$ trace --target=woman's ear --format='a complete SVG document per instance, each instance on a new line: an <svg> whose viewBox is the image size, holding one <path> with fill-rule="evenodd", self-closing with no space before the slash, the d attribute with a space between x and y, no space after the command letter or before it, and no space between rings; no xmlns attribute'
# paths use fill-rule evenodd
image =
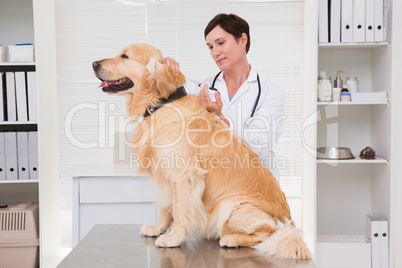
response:
<svg viewBox="0 0 402 268"><path fill-rule="evenodd" d="M177 88L185 84L186 80L183 74L175 75L172 69L171 69L163 62L157 60L153 57L147 65L147 71L144 77L144 83L149 89L158 91L160 97L167 99Z"/></svg>

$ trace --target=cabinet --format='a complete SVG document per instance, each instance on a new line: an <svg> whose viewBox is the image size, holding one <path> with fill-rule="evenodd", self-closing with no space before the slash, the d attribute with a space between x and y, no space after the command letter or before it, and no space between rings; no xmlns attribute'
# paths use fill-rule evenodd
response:
<svg viewBox="0 0 402 268"><path fill-rule="evenodd" d="M90 165L76 166L60 175L63 177L73 177L73 248L90 231L95 224L155 224L159 213L153 203L156 199L157 187L148 176L140 175L135 175L137 171L124 164L118 164L114 165Z"/></svg>

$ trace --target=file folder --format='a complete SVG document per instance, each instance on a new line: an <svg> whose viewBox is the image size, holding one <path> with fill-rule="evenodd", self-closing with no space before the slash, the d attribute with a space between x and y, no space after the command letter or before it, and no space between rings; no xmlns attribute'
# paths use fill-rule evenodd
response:
<svg viewBox="0 0 402 268"><path fill-rule="evenodd" d="M330 3L330 42L333 43L340 43L341 41L341 0L331 0Z"/></svg>
<svg viewBox="0 0 402 268"><path fill-rule="evenodd" d="M319 29L319 43L328 43L329 41L329 29L328 4L328 0L319 0L319 21L318 25Z"/></svg>
<svg viewBox="0 0 402 268"><path fill-rule="evenodd" d="M341 5L341 23L342 27L341 32L341 41L342 43L353 42L353 1L349 0L342 0Z"/></svg>
<svg viewBox="0 0 402 268"><path fill-rule="evenodd" d="M366 4L366 0L353 0L353 42L365 42L365 24Z"/></svg>
<svg viewBox="0 0 402 268"><path fill-rule="evenodd" d="M374 0L366 0L366 23L365 38L366 42L374 42Z"/></svg>
<svg viewBox="0 0 402 268"><path fill-rule="evenodd" d="M36 72L27 72L27 87L28 97L27 95L28 101L28 120L31 122L36 122L38 121L37 114L37 108L38 110L37 103L37 89Z"/></svg>
<svg viewBox="0 0 402 268"><path fill-rule="evenodd" d="M3 86L4 80L5 82L4 75L4 74L0 72L0 121L4 121L4 94L3 92L5 88L5 86Z"/></svg>
<svg viewBox="0 0 402 268"><path fill-rule="evenodd" d="M29 177L31 180L35 180L39 179L38 168L38 133L35 131L31 131L33 132L28 132L28 141L29 169Z"/></svg>
<svg viewBox="0 0 402 268"><path fill-rule="evenodd" d="M15 81L15 76L13 72L7 72L6 75L6 81L7 101L7 120L13 122L17 120L16 113L16 100Z"/></svg>
<svg viewBox="0 0 402 268"><path fill-rule="evenodd" d="M380 234L380 223L375 215L371 214L367 214L367 235L371 243L371 268L381 268L381 255Z"/></svg>
<svg viewBox="0 0 402 268"><path fill-rule="evenodd" d="M0 132L0 180L6 180L6 172L5 147L5 142L4 138L5 138L4 132Z"/></svg>
<svg viewBox="0 0 402 268"><path fill-rule="evenodd" d="M16 132L5 132L5 136L6 164L6 179L9 180L17 180L18 178L17 154L17 147Z"/></svg>
<svg viewBox="0 0 402 268"><path fill-rule="evenodd" d="M375 24L374 32L374 36L375 42L380 42L384 41L384 37L383 24L383 19L384 5L383 0L374 0L374 26Z"/></svg>
<svg viewBox="0 0 402 268"><path fill-rule="evenodd" d="M28 121L27 100L26 83L25 72L15 72L15 79L17 110L17 120L22 122L26 122Z"/></svg>
<svg viewBox="0 0 402 268"><path fill-rule="evenodd" d="M28 140L28 132L17 132L17 139L18 167L18 176L19 180L28 180L29 178L29 171Z"/></svg>

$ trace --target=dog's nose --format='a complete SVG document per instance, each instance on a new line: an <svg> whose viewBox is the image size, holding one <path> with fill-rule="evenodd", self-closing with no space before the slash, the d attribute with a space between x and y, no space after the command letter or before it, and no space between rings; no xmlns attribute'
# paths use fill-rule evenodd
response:
<svg viewBox="0 0 402 268"><path fill-rule="evenodd" d="M98 61L94 61L92 64L94 70L98 69L100 67L100 63Z"/></svg>

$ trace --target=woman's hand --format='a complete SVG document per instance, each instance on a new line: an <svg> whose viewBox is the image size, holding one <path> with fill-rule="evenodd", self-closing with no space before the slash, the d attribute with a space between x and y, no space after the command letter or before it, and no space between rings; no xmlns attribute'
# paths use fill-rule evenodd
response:
<svg viewBox="0 0 402 268"><path fill-rule="evenodd" d="M167 57L165 58L164 59L165 63L167 64L170 69L172 69L175 74L175 75L179 75L180 73L180 68L179 63L175 60L171 58Z"/></svg>
<svg viewBox="0 0 402 268"><path fill-rule="evenodd" d="M220 96L219 92L217 90L214 94L216 101L217 102L213 102L208 93L208 86L206 83L203 88L199 94L198 97L204 107L209 112L214 113L220 117L229 127L230 123L227 119L222 113L222 109L223 103Z"/></svg>

